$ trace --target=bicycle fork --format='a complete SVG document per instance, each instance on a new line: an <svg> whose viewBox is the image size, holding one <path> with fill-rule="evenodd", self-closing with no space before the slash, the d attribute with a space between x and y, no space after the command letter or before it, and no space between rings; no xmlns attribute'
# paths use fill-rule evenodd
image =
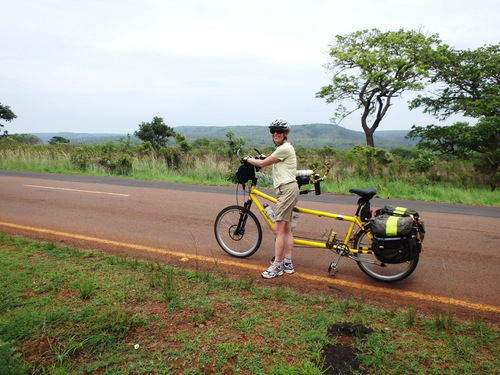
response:
<svg viewBox="0 0 500 375"><path fill-rule="evenodd" d="M252 202L249 198L244 204L243 210L241 211L239 220L236 228L234 232L235 235L239 236L243 236L245 232L245 227L248 216L246 213L250 211L250 207L252 203Z"/></svg>

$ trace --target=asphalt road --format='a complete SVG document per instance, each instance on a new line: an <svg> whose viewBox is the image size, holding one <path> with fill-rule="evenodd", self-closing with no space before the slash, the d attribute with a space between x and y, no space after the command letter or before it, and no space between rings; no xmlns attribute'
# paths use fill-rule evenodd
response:
<svg viewBox="0 0 500 375"><path fill-rule="evenodd" d="M288 287L302 291L324 293L336 298L352 297L391 308L411 305L432 315L437 307L444 311L451 307L457 316L482 315L494 321L500 321L500 278L498 268L500 264L500 208L410 201L376 198L372 199L372 208L377 208L389 203L418 210L426 225L425 249L416 270L408 279L392 284L378 282L364 275L354 262L346 258L341 259L338 274L332 277L328 273L328 266L336 255L325 249L296 248L294 258L296 273L269 280L260 279L260 273L266 268L273 253L273 233L263 222L264 240L258 252L247 259L232 258L220 249L213 234L213 224L216 216L223 207L244 202L244 196L240 193L237 197L235 187L215 187L115 178L76 176L0 170L0 231L87 249L97 249L116 254L122 254L191 267L216 269L234 277L255 279L255 284ZM356 196L329 194L300 196L299 206L313 209L350 215L354 213ZM318 238L333 225L340 234L347 229L342 222L300 215L297 235Z"/></svg>

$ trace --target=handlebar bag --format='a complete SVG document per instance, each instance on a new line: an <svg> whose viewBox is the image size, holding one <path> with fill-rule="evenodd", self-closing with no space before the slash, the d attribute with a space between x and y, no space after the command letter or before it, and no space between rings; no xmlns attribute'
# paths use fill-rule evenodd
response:
<svg viewBox="0 0 500 375"><path fill-rule="evenodd" d="M241 165L236 173L236 175L237 179L240 184L244 184L248 181L252 181L255 184L257 180L256 178L254 165L247 163Z"/></svg>

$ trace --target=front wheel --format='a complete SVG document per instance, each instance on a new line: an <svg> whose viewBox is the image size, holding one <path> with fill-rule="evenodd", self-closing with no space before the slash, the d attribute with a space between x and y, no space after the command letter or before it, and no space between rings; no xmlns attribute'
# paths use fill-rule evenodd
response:
<svg viewBox="0 0 500 375"><path fill-rule="evenodd" d="M243 206L230 206L223 209L218 215L215 221L214 228L215 236L218 243L224 251L233 256L242 258L247 257L253 254L259 249L262 239L262 231L261 226L256 216L250 211L244 212Z"/></svg>
<svg viewBox="0 0 500 375"><path fill-rule="evenodd" d="M402 280L409 276L416 268L419 260L419 255L418 250L412 250L409 261L397 264L387 264L379 261L372 251L372 241L368 233L370 233L370 229L368 225L365 230L357 233L354 239L353 248L359 250L366 250L370 254L355 253L354 256L359 267L364 273L376 280L387 282L393 282Z"/></svg>

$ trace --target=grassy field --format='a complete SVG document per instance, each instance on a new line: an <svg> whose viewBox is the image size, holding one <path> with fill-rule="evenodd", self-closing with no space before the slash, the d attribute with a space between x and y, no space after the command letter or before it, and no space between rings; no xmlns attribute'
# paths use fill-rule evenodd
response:
<svg viewBox="0 0 500 375"><path fill-rule="evenodd" d="M98 251L84 251L0 234L0 367L2 375L15 374L265 374L273 375L359 374L497 374L500 367L499 328L478 317L467 321L458 321L451 310L437 310L434 317L425 317L409 304L386 310L378 309L353 298L333 299L329 296L300 294L288 289L256 286L253 280L234 280L221 270L210 273L196 267L175 268L164 264L108 255Z"/></svg>
<svg viewBox="0 0 500 375"><path fill-rule="evenodd" d="M52 155L45 152L36 153L31 149L25 153L21 151L14 153L6 151L0 154L0 169L21 170L40 172L122 177L127 178L176 182L196 184L221 185L235 184L234 174L239 165L233 161L213 155L208 155L202 158L193 158L181 170L170 168L163 162L156 159L133 159L131 172L126 175L119 175L110 173L98 165L91 165L86 171L81 171L72 164L68 156ZM427 179L416 175L411 179L385 178L376 177L370 178L361 178L348 171L341 171L333 166L328 179L322 183L322 192L349 194L349 188L376 188L379 197L388 198L494 206L500 206L500 188L493 192L486 186L471 185L466 187L448 182L431 182ZM271 187L273 183L268 170L263 170L258 173L259 181L258 185L262 187ZM323 174L325 168L319 168L318 173ZM302 166L298 168L310 169Z"/></svg>

